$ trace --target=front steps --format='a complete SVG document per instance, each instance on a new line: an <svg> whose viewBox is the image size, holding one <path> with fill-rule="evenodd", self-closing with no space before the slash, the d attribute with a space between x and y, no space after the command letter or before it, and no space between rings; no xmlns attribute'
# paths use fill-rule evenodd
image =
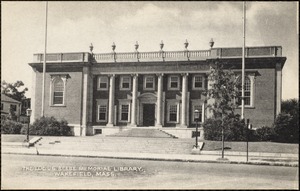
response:
<svg viewBox="0 0 300 191"><path fill-rule="evenodd" d="M106 136L117 137L136 137L153 138L178 138L175 136L170 134L163 131L159 129L152 129L140 127L138 128L133 128L129 130L119 132L115 134L109 135Z"/></svg>

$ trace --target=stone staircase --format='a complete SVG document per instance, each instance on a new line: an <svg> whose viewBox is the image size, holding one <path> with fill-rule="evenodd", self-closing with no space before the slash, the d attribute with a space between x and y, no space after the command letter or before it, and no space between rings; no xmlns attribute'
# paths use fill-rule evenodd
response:
<svg viewBox="0 0 300 191"><path fill-rule="evenodd" d="M174 136L159 129L152 129L140 127L139 128L135 128L128 130L119 132L115 134L109 135L107 136L112 137L136 137L153 138L178 138Z"/></svg>
<svg viewBox="0 0 300 191"><path fill-rule="evenodd" d="M56 149L63 150L73 150L75 149L79 151L81 150L88 151L117 152L140 153L147 153L170 154L190 154L194 144L194 139L180 139L168 138L170 139L162 138L134 137L116 137L118 136L110 137L97 136L77 137L45 137L36 144L37 150L43 149L47 149L56 150ZM160 130L156 130L155 133Z"/></svg>

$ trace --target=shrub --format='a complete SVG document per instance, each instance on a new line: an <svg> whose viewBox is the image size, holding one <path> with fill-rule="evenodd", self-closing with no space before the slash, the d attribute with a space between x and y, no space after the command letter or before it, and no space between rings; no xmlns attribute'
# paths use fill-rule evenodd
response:
<svg viewBox="0 0 300 191"><path fill-rule="evenodd" d="M244 120L240 120L240 116L238 115L233 115L226 117L224 120L224 140L227 141L245 141L246 139L246 127L244 123ZM204 138L207 140L219 141L221 140L222 128L221 126L222 122L220 119L215 119L211 118L206 120L203 125L204 129Z"/></svg>
<svg viewBox="0 0 300 191"><path fill-rule="evenodd" d="M21 125L23 124L12 120L1 120L1 134L20 134L21 129L23 125Z"/></svg>
<svg viewBox="0 0 300 191"><path fill-rule="evenodd" d="M274 130L276 134L276 141L280 142L291 143L299 143L299 119L289 114L285 113L280 113L276 118L274 125Z"/></svg>
<svg viewBox="0 0 300 191"><path fill-rule="evenodd" d="M275 128L264 126L260 128L259 128L254 131L254 136L256 141L274 141L276 136L274 129Z"/></svg>
<svg viewBox="0 0 300 191"><path fill-rule="evenodd" d="M42 135L61 136L66 136L71 135L71 129L68 125L67 121L65 120L58 121L53 117L41 117L41 118L35 121L30 127L29 134L34 135ZM22 134L26 134L28 129L24 128L21 131Z"/></svg>
<svg viewBox="0 0 300 191"><path fill-rule="evenodd" d="M205 120L205 121L203 125L204 129L204 136L205 140L209 140L220 141L221 139L221 122L222 124L221 120L213 119L212 118Z"/></svg>

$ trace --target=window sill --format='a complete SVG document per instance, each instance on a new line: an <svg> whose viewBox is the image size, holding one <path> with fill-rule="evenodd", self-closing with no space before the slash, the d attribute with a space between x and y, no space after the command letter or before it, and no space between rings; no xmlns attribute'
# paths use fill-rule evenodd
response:
<svg viewBox="0 0 300 191"><path fill-rule="evenodd" d="M255 106L245 106L246 109L255 109ZM237 107L235 108L237 109L241 109L243 107L239 106Z"/></svg>
<svg viewBox="0 0 300 191"><path fill-rule="evenodd" d="M97 91L108 91L108 88L97 88Z"/></svg>
<svg viewBox="0 0 300 191"><path fill-rule="evenodd" d="M66 107L66 105L50 105L50 107Z"/></svg>

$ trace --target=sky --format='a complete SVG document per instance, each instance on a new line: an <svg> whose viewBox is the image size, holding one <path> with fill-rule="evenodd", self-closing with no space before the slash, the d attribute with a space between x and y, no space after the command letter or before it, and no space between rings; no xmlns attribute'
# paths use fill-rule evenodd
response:
<svg viewBox="0 0 300 191"><path fill-rule="evenodd" d="M134 52L134 44L138 41L140 52L147 51L158 51L160 43L163 39L165 51L184 50L184 43L187 38L189 45L189 50L209 50L209 42L212 37L215 43L214 47L243 47L243 2L231 1L214 2L210 1L119 1L104 1L100 2L94 1L59 2L49 1L48 8L47 53L74 52L89 52L89 45L93 43L95 53L107 53L112 51L111 46L114 41L116 45L116 52ZM21 80L29 90L25 95L31 98L32 76L32 68L27 64L33 62L33 53L44 53L45 41L45 12L46 2L40 1L23 2L19 1L1 1L1 80L11 83ZM299 27L298 2L246 2L246 46L282 46L283 54L287 59L282 73L283 79L282 100L298 98L299 76Z"/></svg>

